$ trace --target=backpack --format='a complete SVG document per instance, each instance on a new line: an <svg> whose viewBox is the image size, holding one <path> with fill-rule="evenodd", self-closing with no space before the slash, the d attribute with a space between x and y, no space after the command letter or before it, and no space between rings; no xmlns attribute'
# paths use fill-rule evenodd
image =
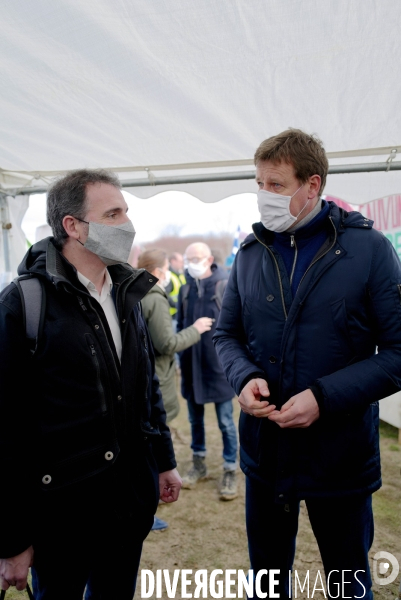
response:
<svg viewBox="0 0 401 600"><path fill-rule="evenodd" d="M221 310L224 293L228 281L227 279L223 279L216 282L215 287L215 292L211 299L211 300L215 300L217 306L219 311ZM190 289L190 284L185 284L181 286L182 292L182 296L183 312L184 318L186 317L188 302L188 297Z"/></svg>
<svg viewBox="0 0 401 600"><path fill-rule="evenodd" d="M41 332L43 327L43 323L46 305L46 297L44 291L43 284L40 279L30 275L25 275L15 278L13 281L19 292L20 296L26 335L28 342L30 352L32 356L36 353ZM142 308L140 302L138 308L140 313L142 313Z"/></svg>
<svg viewBox="0 0 401 600"><path fill-rule="evenodd" d="M20 296L26 335L28 342L30 352L32 356L36 353L40 332L43 325L43 320L45 311L46 297L43 290L43 284L39 278L28 275L24 275L14 279L13 282L16 286L19 292Z"/></svg>

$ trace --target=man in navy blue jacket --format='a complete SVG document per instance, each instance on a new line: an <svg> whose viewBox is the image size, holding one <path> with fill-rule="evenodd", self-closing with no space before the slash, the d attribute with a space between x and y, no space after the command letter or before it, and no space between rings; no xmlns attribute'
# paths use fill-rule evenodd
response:
<svg viewBox="0 0 401 600"><path fill-rule="evenodd" d="M371 495L381 486L378 428L378 401L401 388L401 264L393 248L384 235L372 228L373 223L357 212L347 213L335 204L321 199L328 169L328 162L320 140L299 130L291 129L262 142L255 154L256 175L261 222L253 225L253 233L244 241L233 266L214 339L218 355L229 382L238 395L242 411L240 421L241 466L247 477L246 514L251 565L254 571L280 569L280 598L289 598L289 572L293 565L300 499L304 499L321 554L329 589L333 595L340 584L346 597L372 598L368 553L374 537ZM268 590L266 580L261 589Z"/></svg>
<svg viewBox="0 0 401 600"><path fill-rule="evenodd" d="M193 452L192 465L183 478L183 488L191 489L207 475L206 458L206 434L204 422L205 403L214 403L217 418L223 444L223 476L218 497L225 502L237 498L236 470L237 466L237 433L233 418L233 410L232 399L234 394L226 379L217 358L212 339L221 306L221 298L227 277L226 272L215 264L210 248L200 241L187 247L185 255L187 266L186 277L187 283L180 288L177 315L177 328L178 332L192 325L200 317L205 316L213 318L212 330L203 334L200 341L180 354L182 396L187 400L189 420L191 424L191 448Z"/></svg>

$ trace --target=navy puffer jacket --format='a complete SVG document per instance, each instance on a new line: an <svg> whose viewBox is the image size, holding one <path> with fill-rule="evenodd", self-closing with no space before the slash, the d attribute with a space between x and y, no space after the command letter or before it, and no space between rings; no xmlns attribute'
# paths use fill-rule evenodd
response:
<svg viewBox="0 0 401 600"><path fill-rule="evenodd" d="M348 213L330 202L330 212L326 222L327 239L305 273L293 300L288 275L281 257L273 248L274 235L259 223L254 226L254 233L246 239L237 255L225 294L222 310L214 338L218 355L230 384L238 395L252 374L266 378L271 394L270 401L279 408L291 397L311 386L317 386L321 409L320 418L307 429L283 429L267 419L258 419L241 412L240 421L241 465L246 474L272 484L277 502L285 503L294 498L370 493L381 486L378 435L378 400L394 393L401 388L401 264L392 246L382 233L372 229L372 222L357 212Z"/></svg>

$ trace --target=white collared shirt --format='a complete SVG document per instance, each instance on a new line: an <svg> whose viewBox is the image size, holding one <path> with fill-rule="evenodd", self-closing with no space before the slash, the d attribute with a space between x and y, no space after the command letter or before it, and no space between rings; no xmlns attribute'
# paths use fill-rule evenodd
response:
<svg viewBox="0 0 401 600"><path fill-rule="evenodd" d="M117 316L115 305L112 296L113 283L110 274L106 268L106 275L100 296L94 284L87 278L79 272L77 272L78 279L87 289L91 296L97 300L102 307L109 325L118 357L121 361L122 343L121 332Z"/></svg>

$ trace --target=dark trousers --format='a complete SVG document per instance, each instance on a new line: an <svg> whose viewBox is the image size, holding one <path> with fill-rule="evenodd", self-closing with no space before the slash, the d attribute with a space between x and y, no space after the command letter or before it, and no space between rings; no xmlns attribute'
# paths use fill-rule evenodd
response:
<svg viewBox="0 0 401 600"><path fill-rule="evenodd" d="M142 547L143 531L138 534L136 524L141 519L141 515L124 519L109 513L107 503L101 519L98 510L95 518L84 521L66 520L61 513L53 529L49 527L38 536L39 541L34 545L34 565L32 569L32 577L35 600L82 600L86 587L85 600L103 600L108 599L133 600Z"/></svg>
<svg viewBox="0 0 401 600"><path fill-rule="evenodd" d="M330 574L327 598L357 597L372 600L370 569L368 559L368 552L372 544L374 531L371 495L359 497L343 498L322 498L305 500L311 525L319 547L326 577ZM269 487L247 476L246 481L246 521L251 567L256 575L257 571L276 569L280 571L280 576L274 576L280 582L274 591L280 593L280 599L289 599L289 575L294 561L299 511L299 501L285 506L274 503L273 495ZM263 592L269 592L268 575L261 578L261 588ZM302 586L307 575L306 571L298 574ZM311 590L316 580L312 577ZM298 586L298 597L300 597L300 587ZM326 584L322 573L322 581Z"/></svg>

